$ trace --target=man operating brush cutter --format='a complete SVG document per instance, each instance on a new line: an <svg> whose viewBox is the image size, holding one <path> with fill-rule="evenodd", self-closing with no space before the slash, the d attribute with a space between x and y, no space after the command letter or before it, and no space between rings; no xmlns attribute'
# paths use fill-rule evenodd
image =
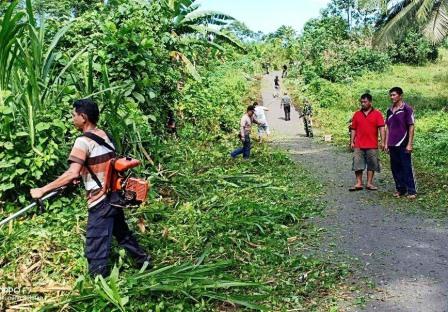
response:
<svg viewBox="0 0 448 312"><path fill-rule="evenodd" d="M74 101L72 114L74 126L84 134L77 138L68 159L70 164L69 169L54 181L40 188L35 188L30 191L32 198L39 199L52 191L70 183L80 175L82 178L87 192L88 212L88 218L86 236L86 246L85 253L88 261L90 274L107 276L109 272L108 260L111 247L112 235L116 238L120 246L127 250L134 259L137 266L150 265L151 259L140 246L127 225L122 207L127 200L138 202L144 201L148 188L147 182L143 180L120 175L125 170L137 166L139 161L128 157L116 158L114 145L105 131L97 128L97 123L99 119L99 110L97 104L88 99Z"/></svg>

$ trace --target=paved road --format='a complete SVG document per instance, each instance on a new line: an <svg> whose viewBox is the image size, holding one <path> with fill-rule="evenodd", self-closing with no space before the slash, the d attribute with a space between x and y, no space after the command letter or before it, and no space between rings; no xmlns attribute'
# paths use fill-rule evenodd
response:
<svg viewBox="0 0 448 312"><path fill-rule="evenodd" d="M379 192L360 191L354 194L347 191L354 181L350 171L351 155L332 147L304 137L303 132L303 125L296 112L291 112L291 121L282 121L283 114L278 100L272 100L273 75L263 77L262 92L263 102L270 110L267 116L276 138L275 144L288 151L294 160L310 168L315 175L323 181L328 209L325 218L315 222L327 229L321 251L327 254L339 255L348 259L356 259L356 279L366 277L372 280L376 285L366 306L362 308L355 305L347 305L344 311L440 312L448 311L448 228L444 220L434 220L397 211L395 205L406 206L406 199L384 200L392 191L391 175L386 171L378 176Z"/></svg>

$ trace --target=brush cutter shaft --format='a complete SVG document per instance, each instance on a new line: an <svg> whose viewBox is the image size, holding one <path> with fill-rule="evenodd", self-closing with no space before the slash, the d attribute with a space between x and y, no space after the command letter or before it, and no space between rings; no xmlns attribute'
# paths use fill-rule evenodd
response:
<svg viewBox="0 0 448 312"><path fill-rule="evenodd" d="M35 202L31 204L24 208L23 208L5 219L0 222L0 227L8 223L12 220L23 214L38 204ZM60 190L56 190L54 191L49 193L40 199L43 201L50 198L55 196L56 195L60 192Z"/></svg>

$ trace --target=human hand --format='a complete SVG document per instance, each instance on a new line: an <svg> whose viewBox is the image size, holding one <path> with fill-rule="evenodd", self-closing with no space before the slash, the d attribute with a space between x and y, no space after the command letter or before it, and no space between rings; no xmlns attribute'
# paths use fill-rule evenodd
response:
<svg viewBox="0 0 448 312"><path fill-rule="evenodd" d="M353 151L355 147L355 143L353 142L351 142L350 147Z"/></svg>
<svg viewBox="0 0 448 312"><path fill-rule="evenodd" d="M413 146L410 144L409 143L406 147L406 152L408 153L412 153L413 149Z"/></svg>
<svg viewBox="0 0 448 312"><path fill-rule="evenodd" d="M44 195L44 193L41 188L35 188L30 190L31 197L34 199L39 199L43 197Z"/></svg>

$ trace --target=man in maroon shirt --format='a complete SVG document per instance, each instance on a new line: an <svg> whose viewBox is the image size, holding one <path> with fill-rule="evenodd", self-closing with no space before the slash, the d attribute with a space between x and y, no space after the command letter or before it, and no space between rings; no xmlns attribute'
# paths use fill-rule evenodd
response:
<svg viewBox="0 0 448 312"><path fill-rule="evenodd" d="M367 179L366 190L377 190L377 187L373 185L374 172L379 172L380 168L378 156L378 131L381 135L381 149L384 149L385 135L385 123L382 114L377 110L372 107L372 96L369 94L363 94L360 99L361 105L361 109L353 114L351 129L351 147L354 151L353 164L352 170L355 171L356 179L356 184L348 190L353 191L363 190L363 185L362 178L363 172L367 167Z"/></svg>

